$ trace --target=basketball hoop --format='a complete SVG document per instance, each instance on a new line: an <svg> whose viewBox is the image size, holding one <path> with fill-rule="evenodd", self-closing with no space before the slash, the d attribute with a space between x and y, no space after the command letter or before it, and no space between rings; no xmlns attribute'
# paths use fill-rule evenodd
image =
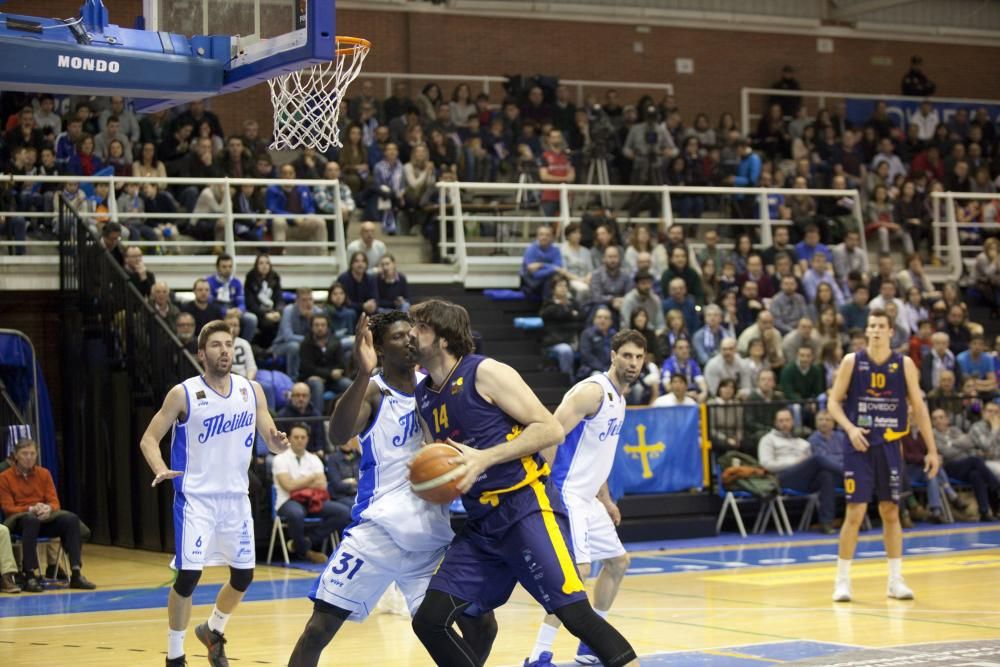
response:
<svg viewBox="0 0 1000 667"><path fill-rule="evenodd" d="M343 99L349 85L358 75L372 44L364 38L337 36L335 57L332 61L319 63L302 69L284 74L269 80L274 116L274 139L270 149L313 148L324 153L332 147L340 147L338 120Z"/></svg>

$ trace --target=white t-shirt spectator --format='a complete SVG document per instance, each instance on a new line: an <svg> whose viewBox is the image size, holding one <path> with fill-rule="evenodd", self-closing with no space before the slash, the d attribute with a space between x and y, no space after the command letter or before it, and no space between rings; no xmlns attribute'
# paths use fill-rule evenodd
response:
<svg viewBox="0 0 1000 667"><path fill-rule="evenodd" d="M299 458L292 449L287 450L275 456L272 465L272 471L276 493L276 507L280 508L290 497L290 492L286 491L277 481L278 475L286 472L292 480L310 476L320 473L324 473L324 467L322 461L313 453L307 451Z"/></svg>
<svg viewBox="0 0 1000 667"><path fill-rule="evenodd" d="M375 239L370 247L366 246L363 240L356 239L348 244L346 251L348 258L355 252L364 252L368 260L368 272L377 272L379 269L379 261L387 252L387 247L385 243L379 239Z"/></svg>
<svg viewBox="0 0 1000 667"><path fill-rule="evenodd" d="M697 404L695 400L689 396L684 397L683 401L679 402L673 393L668 393L657 398L652 405L654 407L672 407L681 405L688 406L696 406Z"/></svg>
<svg viewBox="0 0 1000 667"><path fill-rule="evenodd" d="M251 345L248 341L238 336L234 342L234 353L231 371L236 374L252 380L256 378L257 368Z"/></svg>

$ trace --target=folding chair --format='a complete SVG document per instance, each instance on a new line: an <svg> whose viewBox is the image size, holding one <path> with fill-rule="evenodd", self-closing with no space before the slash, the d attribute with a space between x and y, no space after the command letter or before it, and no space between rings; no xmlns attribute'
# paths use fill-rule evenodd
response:
<svg viewBox="0 0 1000 667"><path fill-rule="evenodd" d="M290 563L284 530L284 522L277 513L276 498L276 488L272 485L271 506L272 528L268 550L267 561L268 566L272 563L272 557L276 539L280 542L284 563L287 567ZM328 541L332 550L336 550L339 545L339 537L335 531L329 535L324 537L324 541L320 546L321 551L325 551ZM323 520L319 518L306 516L305 521L306 526L319 524Z"/></svg>
<svg viewBox="0 0 1000 667"><path fill-rule="evenodd" d="M819 501L819 492L806 493L787 488L782 488L782 494L791 498L806 498L806 503L803 509L803 512L797 527L798 532L806 532L811 524L813 516L818 509Z"/></svg>
<svg viewBox="0 0 1000 667"><path fill-rule="evenodd" d="M717 465L715 470L718 492L723 501L716 523L716 533L720 534L722 525L730 509L736 521L741 536L745 538L747 534L739 507L739 500L760 500L760 510L751 531L754 534L762 534L767 528L768 524L773 523L779 535L792 534L780 494L769 498L759 498L746 491L732 491L724 489L722 482L721 471Z"/></svg>

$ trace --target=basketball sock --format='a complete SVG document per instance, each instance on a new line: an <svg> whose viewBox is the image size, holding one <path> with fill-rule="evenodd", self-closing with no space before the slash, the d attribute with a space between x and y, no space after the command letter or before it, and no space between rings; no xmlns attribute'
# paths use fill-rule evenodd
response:
<svg viewBox="0 0 1000 667"><path fill-rule="evenodd" d="M838 558L837 563L837 579L849 579L852 560L848 559L842 559Z"/></svg>
<svg viewBox="0 0 1000 667"><path fill-rule="evenodd" d="M184 655L184 645L186 630L176 631L168 629L168 642L167 659L172 659L180 657Z"/></svg>
<svg viewBox="0 0 1000 667"><path fill-rule="evenodd" d="M229 620L230 614L225 614L220 611L216 605L213 610L208 620L208 626L210 630L214 630L220 634L224 633L226 624Z"/></svg>
<svg viewBox="0 0 1000 667"><path fill-rule="evenodd" d="M889 578L891 579L902 579L902 558L888 558Z"/></svg>
<svg viewBox="0 0 1000 667"><path fill-rule="evenodd" d="M539 630L534 647L532 650L529 662L537 661L542 652L551 650L555 638L558 632L559 628L543 622Z"/></svg>

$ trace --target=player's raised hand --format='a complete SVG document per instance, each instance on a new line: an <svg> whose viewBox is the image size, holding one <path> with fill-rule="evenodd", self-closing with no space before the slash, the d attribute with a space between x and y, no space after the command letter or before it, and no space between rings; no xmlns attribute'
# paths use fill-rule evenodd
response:
<svg viewBox="0 0 1000 667"><path fill-rule="evenodd" d="M446 442L461 451L465 467L465 473L460 480L457 487L463 494L468 492L478 478L490 465L490 461L486 452L470 447L462 443L457 442L449 438Z"/></svg>
<svg viewBox="0 0 1000 667"><path fill-rule="evenodd" d="M368 378L378 364L377 355L374 346L372 333L369 327L369 317L366 313L362 313L357 323L355 335L354 352L355 361L360 377Z"/></svg>
<svg viewBox="0 0 1000 667"><path fill-rule="evenodd" d="M940 469L940 457L936 454L929 454L924 457L924 471L928 479L934 478Z"/></svg>
<svg viewBox="0 0 1000 667"><path fill-rule="evenodd" d="M167 470L158 474L157 474L150 486L155 487L162 482L168 480L173 479L182 475L182 471Z"/></svg>
<svg viewBox="0 0 1000 667"><path fill-rule="evenodd" d="M868 450L869 444L865 436L870 432L870 429L863 429L856 426L848 430L847 434L854 449L860 452L864 452Z"/></svg>
<svg viewBox="0 0 1000 667"><path fill-rule="evenodd" d="M278 430L276 426L272 426L268 438L272 451L277 450L276 454L285 451L289 446L289 442L286 433Z"/></svg>

